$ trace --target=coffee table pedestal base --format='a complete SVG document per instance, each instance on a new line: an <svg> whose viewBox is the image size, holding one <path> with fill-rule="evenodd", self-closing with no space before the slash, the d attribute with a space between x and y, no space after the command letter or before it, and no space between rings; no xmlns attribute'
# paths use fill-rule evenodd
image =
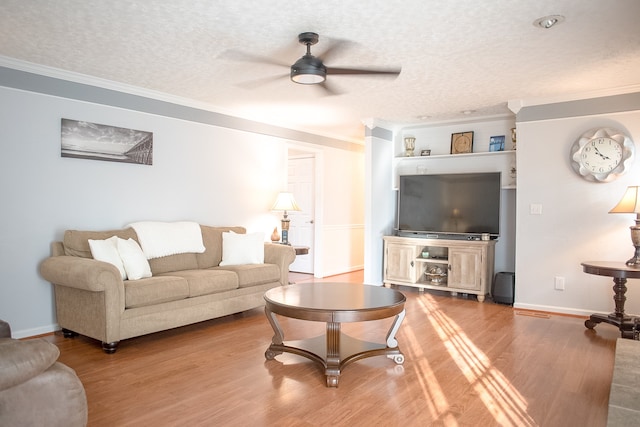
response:
<svg viewBox="0 0 640 427"><path fill-rule="evenodd" d="M305 357L320 364L324 368L326 377L327 387L337 387L340 375L345 366L358 360L369 357L384 355L393 360L396 364L400 365L404 363L404 356L399 350L395 335L405 315L404 310L397 315L389 331L385 344L363 341L342 333L338 322L327 322L326 334L312 338L294 341L284 341L284 335L275 315L268 310L265 310L270 323L275 333L272 343L266 351L265 356L267 360L273 360L276 356L285 352Z"/></svg>

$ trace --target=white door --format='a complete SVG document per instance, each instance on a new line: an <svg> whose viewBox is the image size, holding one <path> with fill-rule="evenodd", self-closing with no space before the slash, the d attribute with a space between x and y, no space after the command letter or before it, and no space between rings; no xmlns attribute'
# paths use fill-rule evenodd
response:
<svg viewBox="0 0 640 427"><path fill-rule="evenodd" d="M314 246L315 180L315 159L312 155L291 157L288 160L288 191L292 193L301 211L289 212L290 223L289 242L295 246L309 247L309 253L304 255L297 255L295 260L290 267L290 271L313 274L314 270L313 260Z"/></svg>

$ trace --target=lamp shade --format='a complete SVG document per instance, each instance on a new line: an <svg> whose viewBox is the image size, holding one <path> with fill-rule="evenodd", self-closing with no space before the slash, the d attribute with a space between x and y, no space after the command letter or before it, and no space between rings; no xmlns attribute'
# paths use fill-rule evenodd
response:
<svg viewBox="0 0 640 427"><path fill-rule="evenodd" d="M301 210L297 204L292 193L286 192L280 192L272 208L273 211L299 211Z"/></svg>
<svg viewBox="0 0 640 427"><path fill-rule="evenodd" d="M640 201L639 186L629 186L626 191L622 198L616 206L609 211L609 213L640 213Z"/></svg>

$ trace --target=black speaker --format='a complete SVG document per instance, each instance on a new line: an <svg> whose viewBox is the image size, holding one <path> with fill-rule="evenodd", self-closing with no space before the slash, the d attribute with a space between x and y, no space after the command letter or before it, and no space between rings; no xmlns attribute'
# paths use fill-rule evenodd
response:
<svg viewBox="0 0 640 427"><path fill-rule="evenodd" d="M495 276L491 292L493 301L497 303L504 304L513 305L514 301L515 273L511 272L498 272Z"/></svg>

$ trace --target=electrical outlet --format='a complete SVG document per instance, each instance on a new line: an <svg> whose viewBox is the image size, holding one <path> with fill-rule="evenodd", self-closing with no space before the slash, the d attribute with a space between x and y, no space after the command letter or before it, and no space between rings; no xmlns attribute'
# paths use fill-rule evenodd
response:
<svg viewBox="0 0 640 427"><path fill-rule="evenodd" d="M542 215L542 204L530 204L530 214L533 215Z"/></svg>
<svg viewBox="0 0 640 427"><path fill-rule="evenodd" d="M555 276L554 279L554 284L555 290L561 290L561 291L565 290L565 278L560 276Z"/></svg>

